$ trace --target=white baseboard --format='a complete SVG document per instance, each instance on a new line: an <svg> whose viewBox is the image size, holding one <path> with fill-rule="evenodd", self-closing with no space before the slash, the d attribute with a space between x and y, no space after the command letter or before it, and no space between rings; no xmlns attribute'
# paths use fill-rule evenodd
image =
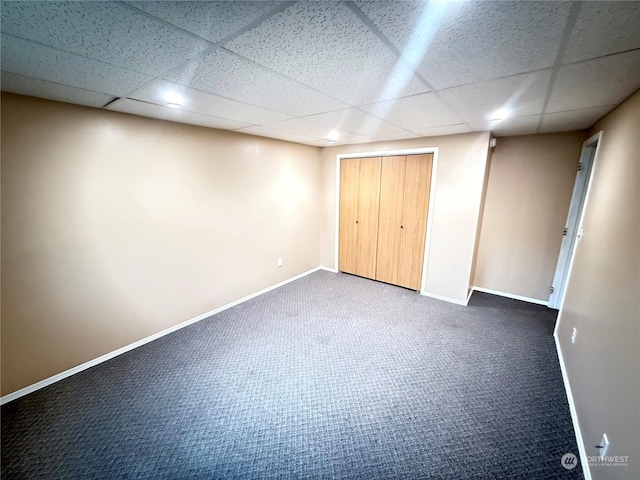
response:
<svg viewBox="0 0 640 480"><path fill-rule="evenodd" d="M331 268L322 266L318 269L328 271L334 273L338 273L338 270L336 269Z"/></svg>
<svg viewBox="0 0 640 480"><path fill-rule="evenodd" d="M518 295L499 291L489 289L481 287L474 286L471 291L476 291L500 296L513 299L527 302L544 306L548 306L548 301L545 301L528 297Z"/></svg>
<svg viewBox="0 0 640 480"><path fill-rule="evenodd" d="M473 286L469 291L467 297L465 306L467 306L469 302L474 291Z"/></svg>
<svg viewBox="0 0 640 480"><path fill-rule="evenodd" d="M458 305L467 306L469 298L469 296L466 300L460 300L452 298L427 292L421 291L420 294L428 297L456 304Z"/></svg>
<svg viewBox="0 0 640 480"><path fill-rule="evenodd" d="M4 396L0 397L0 406L57 382L127 352L169 334L230 308L301 278L324 268L322 267L317 267L300 274L232 302L166 329L125 346L109 353L57 374Z"/></svg>
<svg viewBox="0 0 640 480"><path fill-rule="evenodd" d="M577 414L566 370L560 345L557 335L553 335L555 343L565 389L567 397L576 439L580 460L582 467L585 480L592 480L588 462L588 458L580 428ZM569 454L574 452L565 452Z"/></svg>

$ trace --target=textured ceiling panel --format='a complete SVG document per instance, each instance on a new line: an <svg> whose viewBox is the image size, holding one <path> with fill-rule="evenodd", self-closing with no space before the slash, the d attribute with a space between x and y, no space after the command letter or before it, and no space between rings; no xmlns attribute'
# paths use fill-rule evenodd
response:
<svg viewBox="0 0 640 480"><path fill-rule="evenodd" d="M547 110L548 113L615 104L619 103L640 87L640 49L631 52L623 53L561 67L554 85Z"/></svg>
<svg viewBox="0 0 640 480"><path fill-rule="evenodd" d="M583 2L566 51L562 61L566 63L593 58L623 51L640 48L640 2L636 1L616 2L587 1Z"/></svg>
<svg viewBox="0 0 640 480"><path fill-rule="evenodd" d="M487 81L481 83L452 88L439 92L445 101L460 113L466 122L479 122L492 118L495 111L506 108L512 116L521 116L539 114L542 110L550 76L550 71L543 71Z"/></svg>
<svg viewBox="0 0 640 480"><path fill-rule="evenodd" d="M2 35L2 70L8 72L79 88L111 94L115 96L122 96L152 79L152 77L72 54L16 38Z"/></svg>
<svg viewBox="0 0 640 480"><path fill-rule="evenodd" d="M225 47L272 69L338 98L351 105L358 105L428 91L426 87L414 77L411 71L398 62L396 57L344 4L332 2L299 2L229 43Z"/></svg>
<svg viewBox="0 0 640 480"><path fill-rule="evenodd" d="M166 26L115 2L2 2L2 32L44 44L135 71L156 76L205 50L209 45L205 42Z"/></svg>
<svg viewBox="0 0 640 480"><path fill-rule="evenodd" d="M281 130L269 128L264 126L254 126L236 130L241 133L285 140L299 143L312 144L320 143L322 142L318 139Z"/></svg>
<svg viewBox="0 0 640 480"><path fill-rule="evenodd" d="M589 128L594 125L597 121L612 110L614 105L599 107L546 114L544 115L539 133L557 132L579 130Z"/></svg>
<svg viewBox="0 0 640 480"><path fill-rule="evenodd" d="M250 62L225 52L216 51L187 66L179 73L169 76L167 80L255 105L260 107L285 113L292 116L302 116L344 108L346 105L303 85L278 75Z"/></svg>
<svg viewBox="0 0 640 480"><path fill-rule="evenodd" d="M167 95L178 94L182 97L181 105L183 110L229 119L250 124L261 124L283 120L291 118L284 114L268 110L190 88L163 80L157 80L137 91L129 97L165 106L167 102Z"/></svg>
<svg viewBox="0 0 640 480"><path fill-rule="evenodd" d="M372 136L364 135L352 135L348 136L342 137L335 142L330 142L325 139L314 140L306 143L309 145L323 147L332 147L344 145L352 145L357 144L372 143L380 141L380 140Z"/></svg>
<svg viewBox="0 0 640 480"><path fill-rule="evenodd" d="M488 129L499 135L510 135L567 130L588 126L640 87L640 2L583 2L578 6L567 1L491 1L466 2L435 0L360 2L314 1L132 2L1 2L3 88L8 91L99 107L114 97L132 97L114 102L109 108L147 116L256 134L323 146L329 131L337 128L342 134L337 144L451 134ZM182 111L167 109L164 96L169 89L183 94ZM502 122L489 122L501 108L509 111ZM225 41L224 49L211 46Z"/></svg>
<svg viewBox="0 0 640 480"><path fill-rule="evenodd" d="M391 123L406 130L415 130L437 126L461 123L461 119L453 113L434 95L430 93L426 93L396 100L378 103L361 107L364 110L380 118L384 118Z"/></svg>
<svg viewBox="0 0 640 480"><path fill-rule="evenodd" d="M270 1L158 1L147 2L128 1L129 4L150 14L208 40L215 43L241 29L247 24L260 18L282 2Z"/></svg>
<svg viewBox="0 0 640 480"><path fill-rule="evenodd" d="M128 99L121 99L107 106L108 110L116 111L126 113L183 123L222 129L236 129L248 126L247 124L226 119L203 115L198 114L178 109L172 109L144 102Z"/></svg>
<svg viewBox="0 0 640 480"><path fill-rule="evenodd" d="M362 135L354 135L341 138L336 141L336 145L350 145L368 143L376 142L377 141L375 137ZM327 146L326 144L323 146Z"/></svg>
<svg viewBox="0 0 640 480"><path fill-rule="evenodd" d="M420 137L417 134L406 130L399 130L392 132L379 132L372 136L378 141L390 141L416 138Z"/></svg>
<svg viewBox="0 0 640 480"><path fill-rule="evenodd" d="M455 125L450 125L414 130L415 133L421 137L425 137L445 135L459 134L464 133L469 133L473 131L465 124L457 124Z"/></svg>
<svg viewBox="0 0 640 480"><path fill-rule="evenodd" d="M396 131L400 129L395 126L355 109L350 109L331 112L306 117L306 119L333 129L347 131L356 134L368 135Z"/></svg>
<svg viewBox="0 0 640 480"><path fill-rule="evenodd" d="M495 136L527 135L536 133L540 119L540 115L532 115L530 116L511 118L498 122L490 122L488 121L472 123L471 126L475 131L491 131Z"/></svg>
<svg viewBox="0 0 640 480"><path fill-rule="evenodd" d="M3 91L49 99L63 102L100 108L115 98L110 95L58 84L6 72L2 72L1 77L1 83Z"/></svg>
<svg viewBox="0 0 640 480"><path fill-rule="evenodd" d="M432 1L428 2L356 2L363 11L382 32L420 71L436 89L460 85L550 67L554 62L570 8L567 2L454 2Z"/></svg>
<svg viewBox="0 0 640 480"><path fill-rule="evenodd" d="M333 130L335 130L339 133L340 137L350 136L350 132L321 125L307 120L303 118L298 118L272 123L266 126L270 128L288 131L297 134L319 139L327 138L328 134Z"/></svg>

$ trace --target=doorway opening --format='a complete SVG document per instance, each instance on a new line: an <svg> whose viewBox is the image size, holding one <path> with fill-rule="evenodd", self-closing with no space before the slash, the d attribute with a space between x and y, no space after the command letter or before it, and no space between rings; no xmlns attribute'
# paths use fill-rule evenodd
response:
<svg viewBox="0 0 640 480"><path fill-rule="evenodd" d="M598 150L598 146L601 140L602 132L599 132L584 142L578 166L578 171L575 182L569 210L563 234L563 238L548 302L549 308L560 310L564 301L565 293L576 249L582 237L582 226L584 209L587 201Z"/></svg>

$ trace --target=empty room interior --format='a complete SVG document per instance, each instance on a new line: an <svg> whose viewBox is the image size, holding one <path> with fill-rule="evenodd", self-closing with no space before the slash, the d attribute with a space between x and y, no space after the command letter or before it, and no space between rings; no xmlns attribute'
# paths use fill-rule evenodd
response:
<svg viewBox="0 0 640 480"><path fill-rule="evenodd" d="M640 468L640 1L275 1L188 1L3 1L1 6L1 473L3 479L63 478L244 479L639 479Z"/></svg>

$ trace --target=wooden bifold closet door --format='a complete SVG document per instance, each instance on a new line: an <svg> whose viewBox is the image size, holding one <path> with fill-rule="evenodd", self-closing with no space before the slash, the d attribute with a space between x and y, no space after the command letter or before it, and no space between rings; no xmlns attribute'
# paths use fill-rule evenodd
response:
<svg viewBox="0 0 640 480"><path fill-rule="evenodd" d="M343 271L420 291L422 282L422 273L431 181L432 154L402 156L344 159L340 163L340 212L338 269Z"/></svg>
<svg viewBox="0 0 640 480"><path fill-rule="evenodd" d="M403 209L403 197L406 167L406 156L399 157L383 157L382 162L382 170L380 195L378 242L376 275L374 279L393 284L398 284L399 258L399 253L401 241L401 225Z"/></svg>
<svg viewBox="0 0 640 480"><path fill-rule="evenodd" d="M428 210L431 180L432 154L427 155L412 155L406 157L406 162L401 229L398 267L398 285L417 290L421 287Z"/></svg>
<svg viewBox="0 0 640 480"><path fill-rule="evenodd" d="M375 278L377 251L378 219L381 157L367 158L350 159L341 161L340 190L339 254L339 270L370 278Z"/></svg>
<svg viewBox="0 0 640 480"><path fill-rule="evenodd" d="M422 271L431 178L432 154L419 155L345 159L341 160L340 191L339 255L339 270L417 290L421 287Z"/></svg>

